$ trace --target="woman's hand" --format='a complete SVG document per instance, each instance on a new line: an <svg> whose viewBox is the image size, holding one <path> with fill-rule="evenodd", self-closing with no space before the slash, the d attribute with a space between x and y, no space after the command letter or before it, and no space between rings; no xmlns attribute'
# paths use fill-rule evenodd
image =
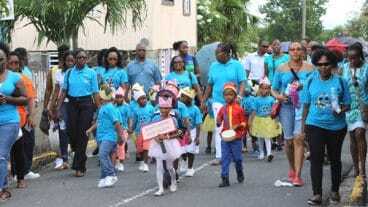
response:
<svg viewBox="0 0 368 207"><path fill-rule="evenodd" d="M283 95L277 95L276 98L280 103L283 103L288 101L288 97Z"/></svg>

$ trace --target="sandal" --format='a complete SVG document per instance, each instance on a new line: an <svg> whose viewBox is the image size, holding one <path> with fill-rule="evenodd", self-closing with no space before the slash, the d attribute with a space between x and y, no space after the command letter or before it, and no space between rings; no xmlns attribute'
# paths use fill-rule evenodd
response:
<svg viewBox="0 0 368 207"><path fill-rule="evenodd" d="M312 206L321 205L322 203L322 196L320 195L315 195L313 196L309 199L308 199L307 203Z"/></svg>
<svg viewBox="0 0 368 207"><path fill-rule="evenodd" d="M3 202L4 202L10 199L11 198L11 194L8 190L4 189L0 192L0 201Z"/></svg>
<svg viewBox="0 0 368 207"><path fill-rule="evenodd" d="M84 177L85 175L86 174L80 171L76 171L75 176L76 177Z"/></svg>

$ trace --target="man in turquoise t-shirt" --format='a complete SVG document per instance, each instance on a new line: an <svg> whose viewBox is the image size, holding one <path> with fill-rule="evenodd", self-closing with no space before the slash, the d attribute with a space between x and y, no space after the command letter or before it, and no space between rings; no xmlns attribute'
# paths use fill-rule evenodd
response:
<svg viewBox="0 0 368 207"><path fill-rule="evenodd" d="M226 83L233 83L237 86L240 96L244 94L245 79L246 75L243 67L240 62L232 58L231 56L233 53L231 46L224 44L219 44L216 50L216 57L217 61L212 64L209 71L209 76L208 83L205 94L201 105L203 109L205 105L205 102L212 92L213 105L212 106L216 121L217 114L225 102L223 95L223 88ZM216 165L220 164L221 154L221 138L220 134L221 130L221 127L216 127L215 133L216 153L216 161L212 164Z"/></svg>

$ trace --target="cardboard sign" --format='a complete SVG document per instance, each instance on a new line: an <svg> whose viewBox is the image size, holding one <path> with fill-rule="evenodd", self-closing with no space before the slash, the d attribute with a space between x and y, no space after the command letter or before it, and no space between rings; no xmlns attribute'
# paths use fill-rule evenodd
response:
<svg viewBox="0 0 368 207"><path fill-rule="evenodd" d="M156 137L161 134L164 134L172 132L176 130L178 130L177 129L174 122L172 118L167 118L169 119L166 119L156 122L143 126L141 130L142 134L144 140L148 140Z"/></svg>

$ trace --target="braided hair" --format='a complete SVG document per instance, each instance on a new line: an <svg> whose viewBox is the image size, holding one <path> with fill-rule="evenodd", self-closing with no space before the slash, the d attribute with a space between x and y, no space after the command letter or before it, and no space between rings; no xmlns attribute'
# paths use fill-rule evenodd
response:
<svg viewBox="0 0 368 207"><path fill-rule="evenodd" d="M363 47L361 43L359 42L355 42L355 43L349 46L348 50L350 51L354 51L358 54L362 61L366 60L365 59L363 51Z"/></svg>
<svg viewBox="0 0 368 207"><path fill-rule="evenodd" d="M219 49L230 57L234 59L238 59L236 48L233 44L227 43L221 43L216 47Z"/></svg>

